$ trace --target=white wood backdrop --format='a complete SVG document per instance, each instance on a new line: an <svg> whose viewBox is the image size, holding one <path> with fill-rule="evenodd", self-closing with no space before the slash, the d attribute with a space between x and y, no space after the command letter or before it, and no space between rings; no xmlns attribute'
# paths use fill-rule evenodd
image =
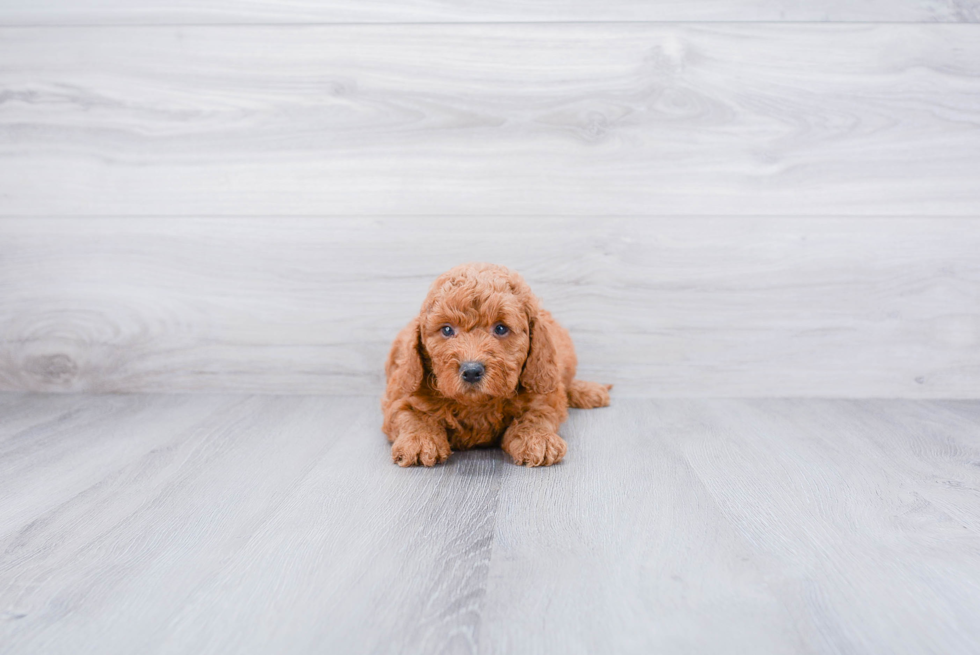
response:
<svg viewBox="0 0 980 655"><path fill-rule="evenodd" d="M485 25L248 26L0 29L0 122L0 215L583 215L977 215L980 202L980 25L803 25L495 24Z"/></svg>
<svg viewBox="0 0 980 655"><path fill-rule="evenodd" d="M791 21L980 22L980 3L976 0L605 0L487 0L479 3L450 0L330 0L99 0L0 0L0 25L58 25L276 23L504 22L677 21Z"/></svg>
<svg viewBox="0 0 980 655"><path fill-rule="evenodd" d="M47 219L2 219L0 227L0 388L48 391L188 391L214 389L272 393L380 393L384 358L394 334L416 313L431 280L441 271L466 260L490 260L521 270L545 304L570 329L578 346L582 377L615 384L620 395L932 397L977 395L980 363L980 218L557 218L492 216L463 218Z"/></svg>
<svg viewBox="0 0 980 655"><path fill-rule="evenodd" d="M204 2L0 1L0 388L54 391L191 391L204 389L293 393L378 393L386 345L417 307L432 276L461 261L492 260L520 269L578 340L584 377L617 383L617 393L643 395L980 396L980 32L978 3L952 0L853 3L776 1L496 3L480 5L419 0L404 3Z"/></svg>

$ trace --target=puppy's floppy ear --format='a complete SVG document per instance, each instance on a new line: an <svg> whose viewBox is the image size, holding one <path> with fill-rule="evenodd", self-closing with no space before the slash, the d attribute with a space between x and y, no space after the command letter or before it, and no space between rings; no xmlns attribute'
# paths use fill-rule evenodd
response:
<svg viewBox="0 0 980 655"><path fill-rule="evenodd" d="M423 381L424 369L422 358L422 352L420 322L419 318L415 318L399 333L393 344L387 360L385 368L388 384L388 396L408 396L414 394L420 387Z"/></svg>
<svg viewBox="0 0 980 655"><path fill-rule="evenodd" d="M555 390L561 381L557 363L557 353L548 331L538 320L536 311L530 314L529 327L530 344L529 351L520 379L521 385L533 393L546 394Z"/></svg>

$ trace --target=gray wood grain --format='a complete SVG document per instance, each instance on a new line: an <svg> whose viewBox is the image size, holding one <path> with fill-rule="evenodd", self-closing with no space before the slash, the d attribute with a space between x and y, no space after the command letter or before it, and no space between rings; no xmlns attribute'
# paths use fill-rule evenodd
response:
<svg viewBox="0 0 980 655"><path fill-rule="evenodd" d="M661 405L617 399L610 411L575 412L563 430L570 450L560 468L547 469L536 479L526 469L504 468L485 613L481 653L684 653L739 652L780 653L810 652L784 599L772 591L773 582L736 526L731 524L677 448L677 432L683 425L697 434L701 428L696 406L704 412L718 403L709 401ZM674 425L659 416L666 408Z"/></svg>
<svg viewBox="0 0 980 655"><path fill-rule="evenodd" d="M240 391L260 393L381 393L384 359L394 335L417 311L432 279L464 260L493 261L521 271L544 303L570 330L577 345L581 377L615 384L618 395L699 396L977 397L980 377L980 219L655 218L651 219L443 217L428 219L0 219L0 389L46 391Z"/></svg>
<svg viewBox="0 0 980 655"><path fill-rule="evenodd" d="M144 394L115 396L0 394L0 653L31 654L348 652L399 653L680 652L970 654L980 649L980 507L975 498L980 479L980 405L976 401L617 399L609 409L573 412L562 430L570 449L564 463L543 471L514 467L496 450L455 453L444 467L402 470L390 462L376 398Z"/></svg>
<svg viewBox="0 0 980 655"><path fill-rule="evenodd" d="M187 0L166 2L159 0L0 0L0 24L13 25L200 24L223 23L325 23L348 22L373 23L398 22L531 22L548 21L571 22L590 21L779 21L980 22L980 5L974 0L833 0L697 0L660 0L653 2L641 0L536 2L532 3L509 0L475 3L452 2L448 0L383 1L367 3L345 0L318 2L312 0L272 1Z"/></svg>
<svg viewBox="0 0 980 655"><path fill-rule="evenodd" d="M971 653L980 646L980 603L976 488L980 482L980 423L953 422L932 404L889 401L621 401L611 412L575 413L568 428L569 456L562 468L546 471L544 480L518 468L504 468L493 557L485 603L482 652L756 652Z"/></svg>
<svg viewBox="0 0 980 655"><path fill-rule="evenodd" d="M628 24L254 26L146 28L7 28L0 31L0 215L646 215L705 214L760 215L975 215L980 201L980 29L978 25Z"/></svg>
<svg viewBox="0 0 980 655"><path fill-rule="evenodd" d="M22 403L48 408L50 414L31 426L2 427L0 443L21 445L17 452L0 455L0 517L0 606L7 612L0 624L0 652L79 652L80 643L101 643L108 652L252 652L265 644L290 643L289 651L388 652L406 640L422 650L430 641L472 643L489 553L499 458L461 456L452 468L405 472L390 464L388 445L379 431L378 400L322 397L70 396L19 397ZM103 417L95 423L64 417L66 410ZM71 485L60 478L71 472Z"/></svg>

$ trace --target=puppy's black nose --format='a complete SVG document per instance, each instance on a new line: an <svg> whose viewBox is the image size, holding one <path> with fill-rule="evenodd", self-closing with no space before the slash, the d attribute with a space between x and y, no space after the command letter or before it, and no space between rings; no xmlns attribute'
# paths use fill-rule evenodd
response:
<svg viewBox="0 0 980 655"><path fill-rule="evenodd" d="M464 381L471 384L479 382L482 378L485 372L485 368L482 363L473 361L467 361L461 363L459 367L460 374Z"/></svg>

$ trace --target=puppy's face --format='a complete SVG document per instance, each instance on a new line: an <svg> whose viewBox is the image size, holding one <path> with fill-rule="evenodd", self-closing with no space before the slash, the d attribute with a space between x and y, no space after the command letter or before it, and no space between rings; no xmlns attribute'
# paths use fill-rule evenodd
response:
<svg viewBox="0 0 980 655"><path fill-rule="evenodd" d="M487 399L513 396L516 392L530 344L527 306L524 300L505 284L476 283L444 287L433 295L420 325L422 342L429 358L437 389L442 395L465 404L475 404Z"/></svg>

